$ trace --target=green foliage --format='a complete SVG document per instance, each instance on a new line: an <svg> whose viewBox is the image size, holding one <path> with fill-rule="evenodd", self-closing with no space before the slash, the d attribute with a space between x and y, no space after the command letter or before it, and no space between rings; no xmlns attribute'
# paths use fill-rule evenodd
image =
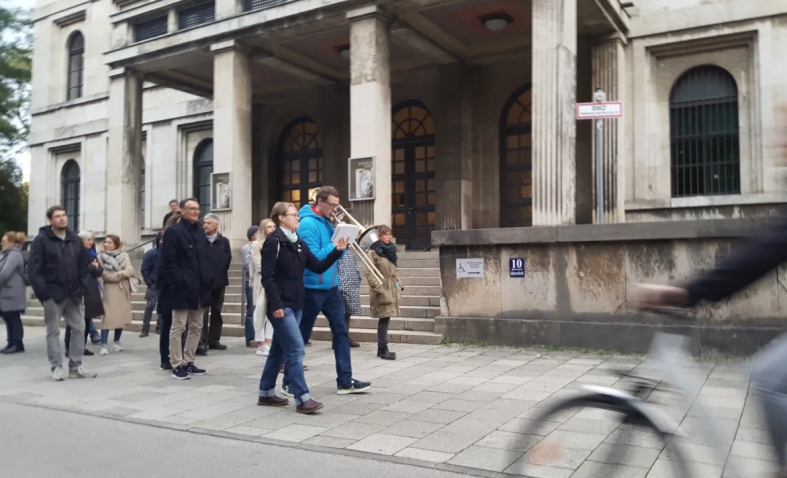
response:
<svg viewBox="0 0 787 478"><path fill-rule="evenodd" d="M451 338L447 336L444 336L441 340L441 344L444 345L450 345L452 342Z"/></svg>
<svg viewBox="0 0 787 478"><path fill-rule="evenodd" d="M559 344L544 344L543 346L544 350L551 352L557 352L561 350L561 345Z"/></svg>
<svg viewBox="0 0 787 478"><path fill-rule="evenodd" d="M13 159L0 159L0 234L10 230L25 232L27 231L27 216L28 192L27 183L22 184L22 171Z"/></svg>
<svg viewBox="0 0 787 478"><path fill-rule="evenodd" d="M15 155L24 148L29 130L29 117L28 112L31 89L32 43L31 22L29 12L19 9L10 9L0 6L0 154L6 158Z"/></svg>
<svg viewBox="0 0 787 478"><path fill-rule="evenodd" d="M485 341L481 341L478 345L479 347L484 348L488 347L488 345Z"/></svg>

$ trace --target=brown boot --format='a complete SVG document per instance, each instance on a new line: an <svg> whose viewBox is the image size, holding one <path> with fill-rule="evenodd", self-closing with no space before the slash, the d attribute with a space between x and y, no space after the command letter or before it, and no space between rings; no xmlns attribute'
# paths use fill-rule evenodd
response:
<svg viewBox="0 0 787 478"><path fill-rule="evenodd" d="M288 399L282 397L275 396L271 397L258 397L258 405L263 406L272 406L279 407L288 405L289 401Z"/></svg>
<svg viewBox="0 0 787 478"><path fill-rule="evenodd" d="M144 338L149 336L149 331L145 330L144 330L140 333L139 337L142 338Z"/></svg>
<svg viewBox="0 0 787 478"><path fill-rule="evenodd" d="M296 407L296 412L304 414L312 414L319 410L323 408L323 404L311 399L307 401Z"/></svg>
<svg viewBox="0 0 787 478"><path fill-rule="evenodd" d="M356 348L360 347L360 343L357 342L352 339L350 339L350 347L352 348Z"/></svg>

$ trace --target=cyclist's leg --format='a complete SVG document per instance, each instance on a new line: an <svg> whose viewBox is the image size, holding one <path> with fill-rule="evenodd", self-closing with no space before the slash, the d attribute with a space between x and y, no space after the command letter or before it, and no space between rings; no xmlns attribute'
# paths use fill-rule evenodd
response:
<svg viewBox="0 0 787 478"><path fill-rule="evenodd" d="M787 468L787 366L787 333L776 339L758 354L753 364L752 375L752 384L760 399L766 423L776 454L779 465L783 471Z"/></svg>

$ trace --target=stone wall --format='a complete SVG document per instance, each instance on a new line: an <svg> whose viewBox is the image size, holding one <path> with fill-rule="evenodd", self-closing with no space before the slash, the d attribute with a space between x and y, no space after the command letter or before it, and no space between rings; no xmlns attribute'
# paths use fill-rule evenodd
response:
<svg viewBox="0 0 787 478"><path fill-rule="evenodd" d="M443 317L438 320L438 331L457 341L485 342L498 345L560 344L564 346L645 352L654 331L665 328L695 334L697 350L748 353L765 343L781 330L781 321L787 314L785 305L787 278L781 268L725 302L698 307L687 321L640 314L627 305L634 284L645 282L672 284L685 283L700 271L712 268L720 258L728 254L736 238L763 230L769 223L732 220L549 227L504 230L442 231L433 233L433 244L440 247ZM457 279L457 258L484 258L484 279ZM511 278L509 272L509 258L523 258L525 263L525 278Z"/></svg>

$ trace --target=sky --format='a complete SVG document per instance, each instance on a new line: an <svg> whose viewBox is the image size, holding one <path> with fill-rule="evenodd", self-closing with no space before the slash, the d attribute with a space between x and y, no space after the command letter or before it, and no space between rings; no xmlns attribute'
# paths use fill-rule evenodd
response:
<svg viewBox="0 0 787 478"><path fill-rule="evenodd" d="M28 182L30 175L31 159L29 151L26 151L16 157L17 162L20 164L23 174L23 181ZM25 8L30 9L34 8L35 0L1 0L0 4L5 7L14 8Z"/></svg>

